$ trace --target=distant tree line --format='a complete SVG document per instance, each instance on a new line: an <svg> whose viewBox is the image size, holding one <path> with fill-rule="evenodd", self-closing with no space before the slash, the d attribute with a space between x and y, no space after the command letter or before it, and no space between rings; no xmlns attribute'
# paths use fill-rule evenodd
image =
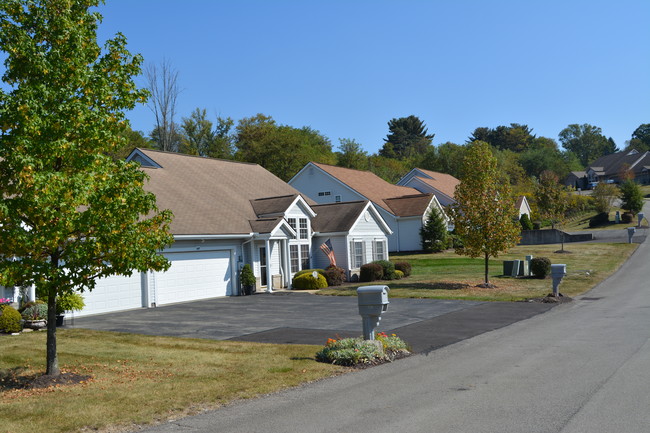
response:
<svg viewBox="0 0 650 433"><path fill-rule="evenodd" d="M335 149L329 138L309 126L297 127L279 124L270 116L261 113L235 121L229 117L210 119L205 108L197 108L187 117L175 120L176 100L180 92L176 83L178 73L165 60L161 65L147 67L146 76L151 97L149 105L155 115L156 123L147 135L139 131L127 131L128 146L116 153L116 157L123 157L134 147L146 147L187 154L257 163L287 181L309 161L331 164L361 170L369 170L390 182L395 182L414 167L418 167L462 177L462 162L470 144L479 141L487 143L497 161L497 168L502 181L510 183L515 194L533 190L543 172L553 172L560 180L572 171L583 170L589 163L602 156L616 152L617 146L613 139L604 135L599 127L588 124L571 124L558 133L558 140L536 135L528 125L515 123L493 127L476 127L464 143L445 142L433 146L434 134L429 132L426 124L415 115L390 119L387 124L387 135L378 153L370 154L354 138L339 138ZM650 150L650 123L640 125L632 134L624 149Z"/></svg>

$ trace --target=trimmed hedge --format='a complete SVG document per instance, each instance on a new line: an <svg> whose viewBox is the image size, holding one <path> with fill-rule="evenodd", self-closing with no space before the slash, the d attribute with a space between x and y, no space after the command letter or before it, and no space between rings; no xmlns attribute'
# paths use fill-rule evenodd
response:
<svg viewBox="0 0 650 433"><path fill-rule="evenodd" d="M534 257L531 262L531 271L534 276L539 279L543 279L547 277L550 273L551 269L551 262L549 258L543 257Z"/></svg>
<svg viewBox="0 0 650 433"><path fill-rule="evenodd" d="M304 290L311 290L322 289L328 287L328 284L326 279L322 274L318 273L318 278L314 278L311 273L303 273L302 275L294 276L292 281L292 285L293 289Z"/></svg>
<svg viewBox="0 0 650 433"><path fill-rule="evenodd" d="M412 267L410 263L406 262L396 262L395 264L395 268L396 272L398 270L402 272L404 277L407 277L411 275L412 271Z"/></svg>
<svg viewBox="0 0 650 433"><path fill-rule="evenodd" d="M378 260L376 261L370 262L381 266L383 270L383 275L382 279L387 280L392 280L397 278L395 274L395 267L394 263L387 260Z"/></svg>
<svg viewBox="0 0 650 433"><path fill-rule="evenodd" d="M361 266L360 268L359 281L364 282L369 282L383 279L384 275L383 267L377 263L369 263Z"/></svg>
<svg viewBox="0 0 650 433"><path fill-rule="evenodd" d="M2 304L4 305L0 305L0 332L13 333L19 332L22 330L21 319L21 315L16 309L11 306L7 304Z"/></svg>
<svg viewBox="0 0 650 433"><path fill-rule="evenodd" d="M346 273L344 269L339 267L330 265L325 271L325 277L329 286L338 286L342 284L346 279Z"/></svg>
<svg viewBox="0 0 650 433"><path fill-rule="evenodd" d="M324 277L325 277L325 270L323 269L305 269L300 271L299 271L294 274L294 278L305 274L313 274L314 271L318 272L318 273Z"/></svg>

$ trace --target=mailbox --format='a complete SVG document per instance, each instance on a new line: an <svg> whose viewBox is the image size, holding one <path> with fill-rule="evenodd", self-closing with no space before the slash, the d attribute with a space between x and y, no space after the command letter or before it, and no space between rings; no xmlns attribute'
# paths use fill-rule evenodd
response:
<svg viewBox="0 0 650 433"><path fill-rule="evenodd" d="M628 227L627 229L628 239L628 243L632 243L633 242L632 240L636 230L634 227Z"/></svg>
<svg viewBox="0 0 650 433"><path fill-rule="evenodd" d="M378 286L362 286L357 289L359 313L362 317L364 339L370 340L374 340L375 333L375 329L378 325L381 318L382 312L386 311L389 303L388 298L388 292L390 289L386 286L376 285Z"/></svg>

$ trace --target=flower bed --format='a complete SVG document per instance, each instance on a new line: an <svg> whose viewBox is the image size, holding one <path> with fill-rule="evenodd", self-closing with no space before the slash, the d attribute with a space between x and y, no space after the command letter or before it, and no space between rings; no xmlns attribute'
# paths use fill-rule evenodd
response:
<svg viewBox="0 0 650 433"><path fill-rule="evenodd" d="M328 339L324 348L317 352L316 357L317 361L339 365L350 366L363 366L374 365L386 362L391 362L396 359L410 355L407 344L400 338L393 334L389 336L383 332L376 334L376 340L365 340L360 337L355 338L333 339Z"/></svg>

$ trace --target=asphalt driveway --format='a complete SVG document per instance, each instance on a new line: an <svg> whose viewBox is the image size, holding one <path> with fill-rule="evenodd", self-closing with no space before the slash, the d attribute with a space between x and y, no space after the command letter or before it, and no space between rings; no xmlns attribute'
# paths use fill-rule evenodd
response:
<svg viewBox="0 0 650 433"><path fill-rule="evenodd" d="M74 319L74 324L66 324L70 327L100 330L180 337L296 344L323 344L329 337L361 336L362 330L356 297L334 297L287 291L270 294L257 294L253 296L218 298L152 308L112 313ZM533 316L551 308L551 304L458 301L422 299L390 299L388 310L384 313L378 330L397 334L408 342L416 352L426 352Z"/></svg>

